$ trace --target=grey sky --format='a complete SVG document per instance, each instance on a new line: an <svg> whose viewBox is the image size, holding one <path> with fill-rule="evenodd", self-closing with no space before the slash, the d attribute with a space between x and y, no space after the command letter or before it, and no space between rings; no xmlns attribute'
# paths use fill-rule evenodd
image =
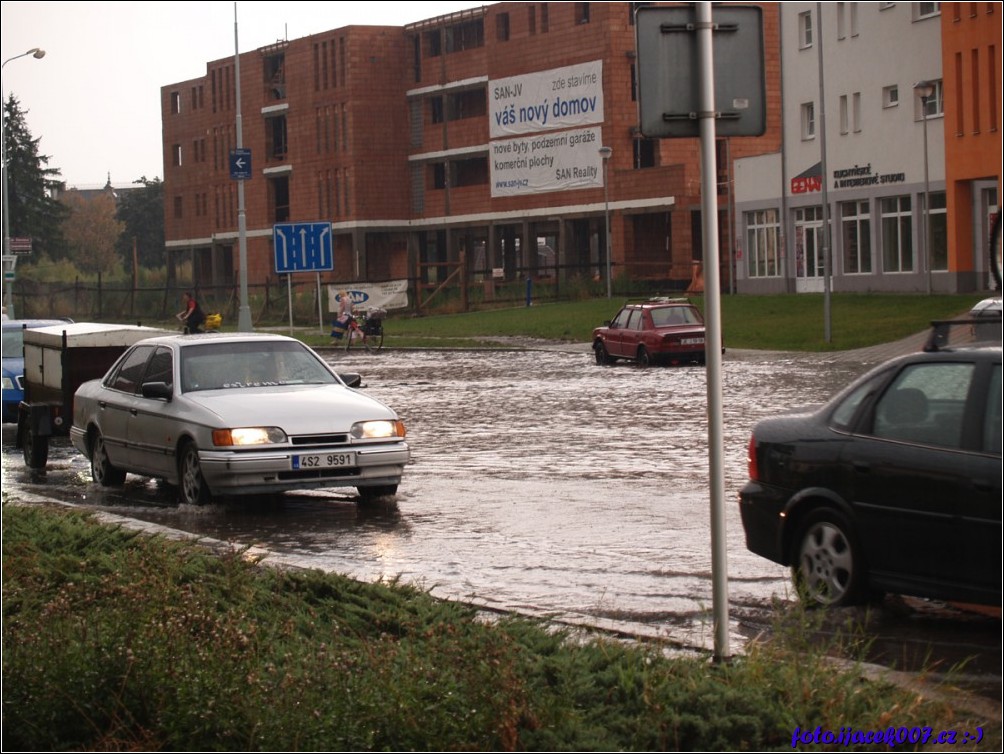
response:
<svg viewBox="0 0 1004 754"><path fill-rule="evenodd" d="M34 138L41 138L40 153L50 157L49 167L58 169L68 186L89 187L104 185L109 173L114 184L127 184L141 177L163 177L160 108L160 87L205 75L207 62L235 54L235 6L239 46L242 53L284 39L294 39L349 25L400 25L490 3L472 2L235 2L214 1L200 2L2 2L2 56L4 61L38 46L47 52L42 60L29 56L9 62L3 68L3 98L13 92L27 112L27 124Z"/></svg>

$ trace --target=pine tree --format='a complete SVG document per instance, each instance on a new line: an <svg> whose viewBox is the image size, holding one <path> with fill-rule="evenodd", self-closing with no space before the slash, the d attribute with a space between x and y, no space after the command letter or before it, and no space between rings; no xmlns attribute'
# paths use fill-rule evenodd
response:
<svg viewBox="0 0 1004 754"><path fill-rule="evenodd" d="M39 139L33 139L25 121L25 112L12 92L4 103L5 139L4 152L7 163L7 217L10 223L9 238L30 237L34 253L44 253L54 260L67 254L62 232L62 224L69 211L55 198L65 188L58 169L48 167L49 157L39 154Z"/></svg>

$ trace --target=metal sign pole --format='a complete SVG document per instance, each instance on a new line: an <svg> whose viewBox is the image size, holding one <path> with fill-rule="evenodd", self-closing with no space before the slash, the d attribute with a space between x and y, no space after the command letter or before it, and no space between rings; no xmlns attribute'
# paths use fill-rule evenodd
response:
<svg viewBox="0 0 1004 754"><path fill-rule="evenodd" d="M716 134L713 53L713 30L711 2L700 2L696 4L697 25L698 75L700 98L698 111L701 151L702 216L705 304L705 340L708 419L710 506L712 557L714 644L714 660L721 661L729 658L729 624L723 457L722 352L717 183L715 144Z"/></svg>
<svg viewBox="0 0 1004 754"><path fill-rule="evenodd" d="M245 201L244 190L244 179L239 179L238 184L238 214L240 303L238 317L238 332L252 332L253 328L248 298L247 241ZM235 53L236 131L236 145L238 150L243 148L241 102L241 89L237 15L237 2L234 6L235 21L234 25Z"/></svg>

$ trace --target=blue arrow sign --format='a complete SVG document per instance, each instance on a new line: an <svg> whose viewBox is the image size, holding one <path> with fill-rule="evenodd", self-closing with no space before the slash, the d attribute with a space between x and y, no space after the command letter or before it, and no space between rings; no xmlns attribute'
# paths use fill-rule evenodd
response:
<svg viewBox="0 0 1004 754"><path fill-rule="evenodd" d="M273 226L273 237L275 257L275 271L280 274L334 270L331 226L330 222L318 222L316 223L301 223L277 224Z"/></svg>
<svg viewBox="0 0 1004 754"><path fill-rule="evenodd" d="M234 180L245 180L251 178L252 164L250 149L232 149L229 154L229 160L230 178Z"/></svg>

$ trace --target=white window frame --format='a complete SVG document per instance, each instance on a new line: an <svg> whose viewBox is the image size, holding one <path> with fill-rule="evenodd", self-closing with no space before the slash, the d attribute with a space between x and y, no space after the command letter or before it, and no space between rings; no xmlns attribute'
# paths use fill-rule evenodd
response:
<svg viewBox="0 0 1004 754"><path fill-rule="evenodd" d="M848 275L868 275L872 274L871 240L870 235L871 221L870 204L866 199L840 203L841 223L840 227L841 235L841 246L843 254L843 274ZM857 244L853 257L854 264L850 263L849 257L850 249L847 241L849 228L852 228Z"/></svg>
<svg viewBox="0 0 1004 754"><path fill-rule="evenodd" d="M881 233L882 272L888 274L913 273L915 268L915 255L912 222L913 224L912 197L907 195L879 198L879 209ZM895 265L887 265L891 243L896 247L891 249L895 257ZM895 208L891 210L886 209L887 202L895 201Z"/></svg>
<svg viewBox="0 0 1004 754"><path fill-rule="evenodd" d="M882 92L882 104L883 108L887 108L898 107L899 103L899 96L898 85L884 86Z"/></svg>
<svg viewBox="0 0 1004 754"><path fill-rule="evenodd" d="M746 226L746 237L747 275L749 279L777 278L782 276L782 269L780 233L780 212L775 208L760 210L744 212Z"/></svg>
<svg viewBox="0 0 1004 754"><path fill-rule="evenodd" d="M861 92L853 92L851 100L851 128L854 133L860 133L862 129L861 120Z"/></svg>
<svg viewBox="0 0 1004 754"><path fill-rule="evenodd" d="M840 95L839 100L839 118L840 132L843 136L849 133L849 116L848 99L847 95Z"/></svg>
<svg viewBox="0 0 1004 754"><path fill-rule="evenodd" d="M948 271L947 237L947 197L945 191L932 191L929 195L931 205L928 220L932 229L927 237L931 242L931 247L928 251L933 271ZM940 245L941 249L935 249L935 245ZM940 238L941 243L937 244ZM927 202L928 197L924 197ZM939 228L941 232L936 232Z"/></svg>
<svg viewBox="0 0 1004 754"><path fill-rule="evenodd" d="M815 113L814 102L808 102L802 104L800 108L801 126L802 141L815 140Z"/></svg>
<svg viewBox="0 0 1004 754"><path fill-rule="evenodd" d="M938 2L915 2L913 5L913 19L916 21L937 17L941 15L941 7L942 3Z"/></svg>
<svg viewBox="0 0 1004 754"><path fill-rule="evenodd" d="M941 79L930 82L934 85L934 91L932 95L924 100L918 96L915 96L916 104L916 120L939 118L944 116L944 94L943 83Z"/></svg>
<svg viewBox="0 0 1004 754"><path fill-rule="evenodd" d="M813 47L814 35L814 28L811 10L799 14L798 21L799 45L800 49L807 49Z"/></svg>

